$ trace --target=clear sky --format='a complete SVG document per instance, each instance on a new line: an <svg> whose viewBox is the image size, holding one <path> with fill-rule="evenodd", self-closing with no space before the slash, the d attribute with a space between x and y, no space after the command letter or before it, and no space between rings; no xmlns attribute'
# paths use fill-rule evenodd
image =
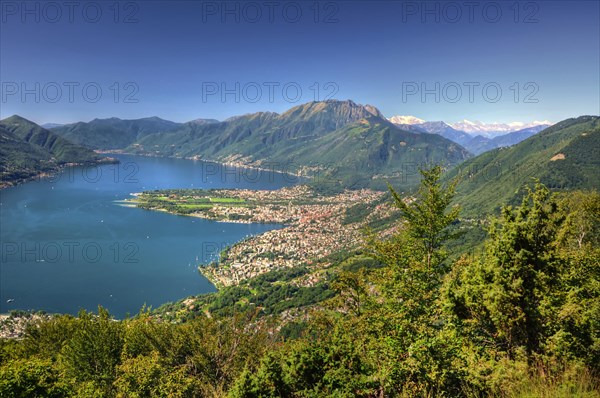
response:
<svg viewBox="0 0 600 398"><path fill-rule="evenodd" d="M86 121L107 117L134 118L154 116L181 122L197 118L224 119L234 115L259 111L283 112L295 105L317 99L348 99L377 106L385 115L414 115L426 120L502 122L544 120L556 121L585 114L600 114L600 9L598 1L456 1L228 1L85 1L29 2L1 0L0 5L0 42L1 118L17 113L38 123Z"/></svg>

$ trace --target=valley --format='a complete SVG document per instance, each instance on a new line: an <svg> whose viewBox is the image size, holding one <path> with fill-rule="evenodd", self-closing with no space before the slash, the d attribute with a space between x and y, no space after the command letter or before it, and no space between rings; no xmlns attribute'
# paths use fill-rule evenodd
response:
<svg viewBox="0 0 600 398"><path fill-rule="evenodd" d="M0 398L600 398L600 8L599 0L507 1L133 1L1 1L0 44Z"/></svg>
<svg viewBox="0 0 600 398"><path fill-rule="evenodd" d="M263 132L256 138L253 132L206 146L208 130L217 128L214 139L244 131L246 121L196 122L185 133L174 131L137 135L119 148L73 147L95 162L102 178L90 181L81 165L63 162L70 178L50 178L5 189L2 194L2 223L24 226L2 231L3 252L0 309L10 314L0 316L0 345L30 343L57 330L71 340L80 338L65 331L98 328L120 330L131 345L138 333L171 350L178 344L170 336L198 336L197 347L211 347L211 338L277 354L276 363L289 363L283 357L311 352L315 335L328 351L339 337L353 350L363 344L375 353L354 352L361 361L378 361L384 353L380 343L389 339L410 349L423 340L432 345L441 333L461 334L486 351L483 355L504 355L504 351L486 345L461 322L477 322L496 309L485 297L486 292L507 289L506 277L496 272L499 260L515 262L511 278L525 278L558 299L545 319L558 325L559 331L538 327L536 333L558 339L573 323L551 315L574 307L568 292L580 288L594 302L593 281L597 279L597 246L600 221L597 172L600 129L600 117L586 116L562 121L510 147L494 149L474 157L458 144L439 135L401 129L381 118L376 110L345 101L299 106L293 112L305 112L311 122L273 115L249 116ZM48 247L61 247L73 240L101 248L104 255L97 261L77 251L74 261L48 259ZM543 275L560 269L560 287L548 287L520 262L532 246ZM4 135L17 144L5 148L50 160L56 154L8 133ZM582 323L577 329L584 339L595 339L588 312L575 311ZM435 350L463 362L455 338ZM61 237L29 249L32 235ZM470 365L459 362L450 368L459 375L474 372ZM255 157L241 150L255 142L264 151ZM112 154L119 164L102 166L101 154ZM498 322L479 326L487 333L506 326ZM594 361L594 352L578 354L589 367ZM19 120L19 124L59 141L45 131ZM530 239L541 223L541 243ZM365 367L342 380L373 372ZM517 288L518 297L531 300L529 291ZM495 344L509 344L501 334L493 337ZM329 115L342 109L341 119L334 123ZM419 368L432 360L426 359L406 366ZM303 129L318 131L322 135L304 136ZM552 348L542 348L543 355L555 355ZM443 166L431 167L433 159L442 160ZM298 162L283 161L285 152ZM72 354L54 349L61 358ZM103 339L111 334L95 331ZM99 303L97 316L91 311Z"/></svg>

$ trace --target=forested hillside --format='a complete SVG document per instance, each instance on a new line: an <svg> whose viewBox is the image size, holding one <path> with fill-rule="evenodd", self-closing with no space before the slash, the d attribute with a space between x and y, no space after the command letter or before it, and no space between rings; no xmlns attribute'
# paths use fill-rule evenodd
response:
<svg viewBox="0 0 600 398"><path fill-rule="evenodd" d="M75 144L28 120L15 115L0 121L0 139L2 143L0 150L0 185L9 185L27 180L35 176L56 172L59 167L68 164L91 164L115 161L100 156L90 149Z"/></svg>
<svg viewBox="0 0 600 398"><path fill-rule="evenodd" d="M65 138L75 143L90 148L103 150L120 149L124 148L147 135L162 132L168 132L176 130L181 127L181 124L161 119L157 117L150 117L148 118L129 120L123 120L118 118L100 119L95 119L87 123L83 122L59 126L52 129L53 133Z"/></svg>
<svg viewBox="0 0 600 398"><path fill-rule="evenodd" d="M471 159L449 172L446 178L451 179L460 174L461 180L457 188L457 200L464 208L463 214L474 217L498 210L503 203L518 204L524 193L522 187L536 178L552 190L600 189L600 179L597 174L600 169L600 118L596 116L583 116L565 120L511 147L493 150Z"/></svg>

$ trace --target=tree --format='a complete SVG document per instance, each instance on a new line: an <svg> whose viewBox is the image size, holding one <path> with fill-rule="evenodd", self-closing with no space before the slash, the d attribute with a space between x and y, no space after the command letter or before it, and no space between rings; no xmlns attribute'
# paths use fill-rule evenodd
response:
<svg viewBox="0 0 600 398"><path fill-rule="evenodd" d="M581 249L586 243L596 247L600 246L600 193L592 191L589 192L579 191L574 192L570 192L562 197L559 204L566 215L566 219L559 233L559 239L562 246L571 247Z"/></svg>
<svg viewBox="0 0 600 398"><path fill-rule="evenodd" d="M367 251L375 258L389 267L383 271L383 277L380 281L384 294L394 302L402 301L403 316L415 320L432 310L443 275L447 272L443 264L446 257L443 245L457 234L450 230L451 224L457 220L461 208L455 206L448 210L455 194L456 179L445 187L440 181L442 170L440 166L436 166L429 170L421 170L422 180L415 198L402 199L398 193L390 186L390 190L396 207L400 209L403 223L398 233L394 234L390 239L382 240L372 232L367 238Z"/></svg>
<svg viewBox="0 0 600 398"><path fill-rule="evenodd" d="M339 293L338 299L334 301L342 307L346 307L350 311L358 318L361 314L361 309L368 298L368 291L369 287L367 283L367 274L364 268L354 272L348 271L341 272L332 284L332 288Z"/></svg>
<svg viewBox="0 0 600 398"><path fill-rule="evenodd" d="M455 189L458 179L452 181L445 187L439 182L443 171L440 165L427 170L420 170L422 178L415 200L404 199L388 184L389 189L394 199L395 205L401 212L402 216L406 222L407 233L421 245L426 254L428 268L431 267L435 254L452 235L448 228L458 217L461 208L456 206L447 211L455 195Z"/></svg>
<svg viewBox="0 0 600 398"><path fill-rule="evenodd" d="M433 389L441 387L456 391L459 386L458 378L451 363L456 344L444 331L445 325L440 306L440 287L447 270L444 261L446 257L444 247L448 240L456 236L450 227L457 220L460 209L456 206L449 209L454 196L455 180L445 186L440 182L442 169L437 166L429 170L421 170L422 181L415 197L403 199L390 185L390 190L396 207L401 211L402 221L398 231L391 238L382 240L374 233L370 233L367 239L367 251L375 258L388 266L379 271L374 281L375 289L381 297L368 301L373 305L364 315L363 324L372 325L369 351L376 352L377 372L374 378L381 381L381 391L387 394L399 394L420 395L428 393Z"/></svg>
<svg viewBox="0 0 600 398"><path fill-rule="evenodd" d="M60 378L58 373L50 360L33 358L10 361L0 368L0 396L8 398L24 398L41 396L46 397L62 397L67 395L68 390L59 383Z"/></svg>
<svg viewBox="0 0 600 398"><path fill-rule="evenodd" d="M114 320L106 309L99 307L97 316L82 310L79 314L74 333L70 340L66 342L59 357L59 361L67 377L78 382L91 382L98 387L110 390L116 375L116 370L119 363L124 340L123 339L124 332L123 323Z"/></svg>
<svg viewBox="0 0 600 398"><path fill-rule="evenodd" d="M533 190L529 189L520 207L514 210L510 207L504 207L501 219L495 221L489 231L490 236L486 260L488 269L492 276L491 286L487 288L485 299L500 336L509 350L521 346L525 347L528 352L534 352L538 350L544 326L544 305L548 303L550 293L555 282L559 259L556 252L555 242L559 226L563 220L562 216L557 217L557 204L547 188L538 182Z"/></svg>
<svg viewBox="0 0 600 398"><path fill-rule="evenodd" d="M459 319L474 327L471 331L479 338L479 344L495 347L512 355L523 349L530 355L539 351L540 344L550 332L553 301L556 297L559 270L563 262L558 255L556 244L557 234L564 218L558 211L558 205L546 187L537 183L534 190L530 189L519 207L504 206L501 217L492 220L484 258L480 260L462 260L456 265L463 268L455 273L455 280L449 282L454 288L446 290L452 295L450 305Z"/></svg>
<svg viewBox="0 0 600 398"><path fill-rule="evenodd" d="M149 355L143 355L125 360L119 367L119 377L114 383L117 390L117 397L125 397L129 398L144 397L191 397L202 396L201 391L200 384L197 378L189 376L185 366L173 366L169 364L162 358L158 352L154 351Z"/></svg>

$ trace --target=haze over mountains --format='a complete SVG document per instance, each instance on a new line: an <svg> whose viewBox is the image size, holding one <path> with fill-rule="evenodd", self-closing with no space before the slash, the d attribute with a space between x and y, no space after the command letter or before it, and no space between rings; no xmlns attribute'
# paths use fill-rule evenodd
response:
<svg viewBox="0 0 600 398"><path fill-rule="evenodd" d="M477 121L473 122L466 120L456 123L446 123L442 121L438 121L428 122L413 116L394 116L388 119L393 123L406 130L414 132L422 132L436 134L440 135L461 145L472 153L477 155L495 148L504 147L514 145L552 125L550 121L536 121L528 123L519 122L503 123L494 123L488 124Z"/></svg>

